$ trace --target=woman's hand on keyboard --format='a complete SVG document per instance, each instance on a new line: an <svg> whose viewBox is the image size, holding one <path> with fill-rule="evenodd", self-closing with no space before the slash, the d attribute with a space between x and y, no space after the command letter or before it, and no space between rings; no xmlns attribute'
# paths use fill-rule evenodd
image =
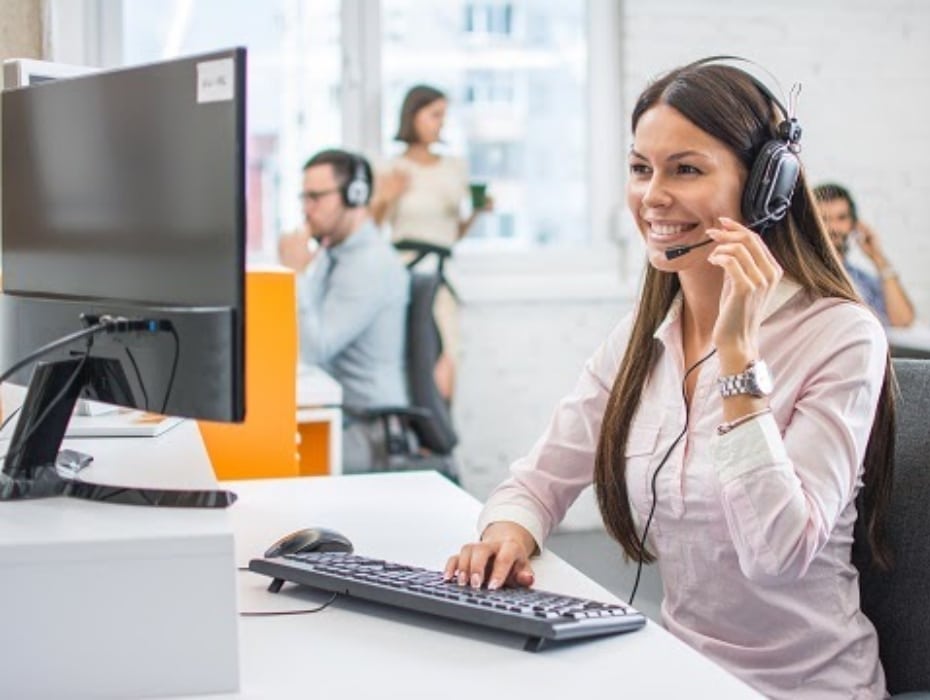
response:
<svg viewBox="0 0 930 700"><path fill-rule="evenodd" d="M459 553L450 557L444 570L444 579L448 581L455 579L459 585L469 585L474 588L482 587L487 574L487 587L492 590L499 588L503 585L530 587L534 581L534 574L529 562L529 558L536 548L535 540L527 530L518 524L509 522L496 522L487 527L480 542L464 545Z"/></svg>

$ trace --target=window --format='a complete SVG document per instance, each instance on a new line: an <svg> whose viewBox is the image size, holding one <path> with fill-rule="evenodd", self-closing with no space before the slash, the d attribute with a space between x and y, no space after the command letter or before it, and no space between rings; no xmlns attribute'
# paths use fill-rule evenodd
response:
<svg viewBox="0 0 930 700"><path fill-rule="evenodd" d="M486 182L495 202L495 212L483 219L460 245L462 250L524 249L584 244L588 238L586 111L587 90L586 3L580 0L505 2L455 2L448 0L383 0L382 64L384 105L382 116L383 149L396 154L401 146L389 140L396 130L400 104L407 89L418 82L434 85L451 97L444 135L448 152L467 157L471 178ZM523 24L534 27L531 35L518 30Z"/></svg>
<svg viewBox="0 0 930 700"><path fill-rule="evenodd" d="M515 103L515 83L514 74L508 71L471 70L466 72L465 83L465 101L471 105L480 104L502 104L509 105Z"/></svg>
<svg viewBox="0 0 930 700"><path fill-rule="evenodd" d="M260 3L243 0L201 0L152 3L146 0L122 0L121 60L126 64L142 63L237 45L248 48L247 236L250 254L273 253L277 234L300 223L300 209L297 199L303 161L317 149L342 143L341 99L342 67L340 0L265 0Z"/></svg>
<svg viewBox="0 0 930 700"><path fill-rule="evenodd" d="M443 147L469 162L473 179L486 181L495 200L495 213L483 217L460 247L459 266L473 259L475 270L526 269L531 259L561 274L567 269L588 270L593 263L615 270L614 257L603 254L617 228L623 170L620 65L617 41L621 13L616 4L594 0L190 0L82 0L49 0L53 24L52 60L91 65L122 65L240 45L249 48L248 228L250 255L273 257L278 234L301 223L297 198L303 161L319 148L340 145L362 151L378 160L397 154L401 145L393 142L402 96L414 82L434 84L451 96ZM518 253L505 260L500 251ZM589 56L599 57L594 71Z"/></svg>
<svg viewBox="0 0 930 700"><path fill-rule="evenodd" d="M465 32L472 34L494 34L506 36L512 34L513 18L513 4L509 2L496 3L492 2L467 2L465 6Z"/></svg>

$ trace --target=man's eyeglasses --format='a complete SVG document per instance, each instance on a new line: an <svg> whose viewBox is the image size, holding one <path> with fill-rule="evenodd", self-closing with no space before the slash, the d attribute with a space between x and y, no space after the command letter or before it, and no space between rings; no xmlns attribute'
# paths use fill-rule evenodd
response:
<svg viewBox="0 0 930 700"><path fill-rule="evenodd" d="M303 203L312 202L316 203L317 202L324 197L331 194L339 192L341 188L337 187L326 190L318 191L305 190L299 193L298 197Z"/></svg>

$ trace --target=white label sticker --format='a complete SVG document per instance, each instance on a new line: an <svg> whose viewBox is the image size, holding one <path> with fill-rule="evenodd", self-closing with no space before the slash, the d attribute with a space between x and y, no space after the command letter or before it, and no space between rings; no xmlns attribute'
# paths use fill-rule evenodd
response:
<svg viewBox="0 0 930 700"><path fill-rule="evenodd" d="M233 100L234 94L234 62L232 58L226 58L197 64L197 103L203 103Z"/></svg>

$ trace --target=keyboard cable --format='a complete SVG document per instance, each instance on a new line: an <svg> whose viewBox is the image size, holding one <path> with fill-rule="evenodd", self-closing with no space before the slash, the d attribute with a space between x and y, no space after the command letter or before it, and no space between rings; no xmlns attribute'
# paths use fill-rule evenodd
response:
<svg viewBox="0 0 930 700"><path fill-rule="evenodd" d="M330 606L336 599L340 593L333 593L331 597L325 602L317 607L283 611L239 611L240 617L268 617L310 614L320 612ZM247 572L252 571L247 567L238 566L236 571Z"/></svg>

